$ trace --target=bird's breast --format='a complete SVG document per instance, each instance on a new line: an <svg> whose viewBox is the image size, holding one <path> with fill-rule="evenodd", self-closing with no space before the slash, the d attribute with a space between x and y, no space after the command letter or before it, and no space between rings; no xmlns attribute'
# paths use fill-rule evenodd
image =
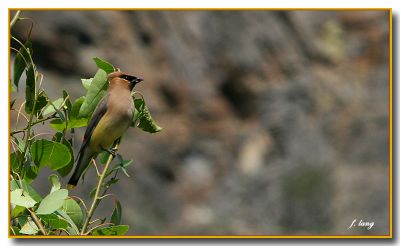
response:
<svg viewBox="0 0 400 246"><path fill-rule="evenodd" d="M122 136L129 127L131 123L133 106L132 105L132 99L129 94L129 98L119 98L119 100L114 100L110 97L107 111L101 119L95 129L92 135L90 143L93 148L99 151L103 148L109 148L114 141Z"/></svg>

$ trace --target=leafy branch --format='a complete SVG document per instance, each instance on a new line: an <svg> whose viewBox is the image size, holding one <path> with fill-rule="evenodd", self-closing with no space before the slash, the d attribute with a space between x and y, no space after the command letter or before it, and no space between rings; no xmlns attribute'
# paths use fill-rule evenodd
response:
<svg viewBox="0 0 400 246"><path fill-rule="evenodd" d="M100 197L100 192L103 185L104 185L103 182L105 178L111 163L114 158L115 157L111 154L110 154L104 167L103 172L99 175L99 179L91 206L88 212L84 223L81 230L81 235L85 235L85 233L90 221L95 210L103 197ZM119 145L120 144L116 143L112 146L115 151L118 149Z"/></svg>
<svg viewBox="0 0 400 246"><path fill-rule="evenodd" d="M132 164L132 160L124 160L120 154L115 157L105 152L100 153L98 159L100 164L105 165L99 174L95 159L93 163L98 173L97 185L88 196L91 197L90 209L86 205L84 199L70 195L68 190L62 188L58 175L63 177L69 174L74 164L74 155L73 142L71 136L77 128L84 127L88 124L90 117L98 103L106 93L108 85L107 74L116 70L114 66L105 60L96 57L93 59L98 68L93 78L82 79L82 84L86 94L73 101L67 91L63 90L61 98L53 99L48 98L42 82L44 77L38 70L34 62L32 44L29 37L32 30L32 25L27 39L24 43L12 36L11 37L19 47L9 47L15 54L13 69L13 76L10 86L11 92L18 91L23 72L25 76L25 98L20 100L12 94L10 109L18 112L17 122L21 114L26 120L26 125L20 128L16 125L15 130L10 132L10 141L14 150L10 155L10 200L11 204L10 229L10 234L14 236L21 235L104 235L108 236L125 234L129 230L129 226L121 224L122 207L116 195L107 193L110 187L118 181L117 177L120 171L130 178L127 168ZM133 92L133 116L131 126L150 133L160 132L162 128L155 123L145 102L143 95L138 92ZM57 173L49 174L50 192L42 198L32 187L32 183L44 166ZM109 220L106 218L91 220L100 202L107 197L114 197L114 206ZM27 18L20 18L21 12L17 11L10 23L10 28L16 25L19 21ZM37 132L39 124L48 125L54 132ZM51 135L49 139L42 138L43 135ZM115 143L113 147L118 150L119 143ZM26 115L22 112L23 108Z"/></svg>

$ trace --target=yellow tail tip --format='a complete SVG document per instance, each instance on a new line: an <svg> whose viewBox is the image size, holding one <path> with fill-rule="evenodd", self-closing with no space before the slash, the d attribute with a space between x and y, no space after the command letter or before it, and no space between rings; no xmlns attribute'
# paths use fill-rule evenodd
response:
<svg viewBox="0 0 400 246"><path fill-rule="evenodd" d="M67 189L70 190L74 189L76 186L77 185L67 184Z"/></svg>

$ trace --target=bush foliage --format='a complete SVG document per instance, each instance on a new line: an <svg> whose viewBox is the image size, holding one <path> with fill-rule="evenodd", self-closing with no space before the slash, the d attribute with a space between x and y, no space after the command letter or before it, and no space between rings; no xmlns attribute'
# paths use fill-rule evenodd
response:
<svg viewBox="0 0 400 246"><path fill-rule="evenodd" d="M122 207L116 196L108 193L110 186L118 182L117 176L121 170L128 178L127 167L132 164L132 160L126 160L118 153L115 158L106 152L99 154L97 169L103 169L98 174L98 184L87 197L91 202L90 206L86 205L83 198L69 195L68 189L62 188L59 178L69 175L73 168L75 155L71 135L76 128L85 127L98 103L106 93L108 85L107 74L117 70L114 66L106 61L97 57L93 59L99 69L92 78L82 80L84 95L73 100L66 90L60 91L60 97L52 100L47 96L43 75L38 71L34 61L32 45L29 36L24 43L11 35L11 39L20 47L10 47L16 53L13 65L13 75L10 84L11 92L18 91L22 82L25 82L25 98L21 99L17 98L15 93L11 94L10 110L18 112L16 128L20 119L26 119L26 126L10 131L11 150L10 157L10 200L11 204L10 225L10 235L86 235L103 236L124 235L129 229L129 225L122 225ZM131 127L137 127L146 132L155 133L162 129L153 120L142 95L137 92L133 92L134 112ZM49 193L43 197L38 194L31 185L45 165L54 172L48 177L49 185ZM109 218L92 219L92 214L102 199L114 199ZM51 138L43 138L43 134L37 132L35 126L46 124L55 131ZM11 22L11 28L19 19L19 11ZM22 106L15 109L16 101Z"/></svg>

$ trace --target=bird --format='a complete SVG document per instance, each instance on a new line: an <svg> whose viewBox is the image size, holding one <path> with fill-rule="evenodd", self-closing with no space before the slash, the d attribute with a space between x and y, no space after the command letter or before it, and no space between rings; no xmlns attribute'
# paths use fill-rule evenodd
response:
<svg viewBox="0 0 400 246"><path fill-rule="evenodd" d="M129 75L120 71L116 71L108 74L107 78L109 85L106 95L101 100L94 111L90 120L87 126L81 146L77 156L77 163L73 173L68 182L67 188L71 189L75 188L80 178L87 168L92 159L96 158L101 151L106 150L118 139L124 134L131 124L133 113L133 104L131 92L135 85L144 80L135 76Z"/></svg>

